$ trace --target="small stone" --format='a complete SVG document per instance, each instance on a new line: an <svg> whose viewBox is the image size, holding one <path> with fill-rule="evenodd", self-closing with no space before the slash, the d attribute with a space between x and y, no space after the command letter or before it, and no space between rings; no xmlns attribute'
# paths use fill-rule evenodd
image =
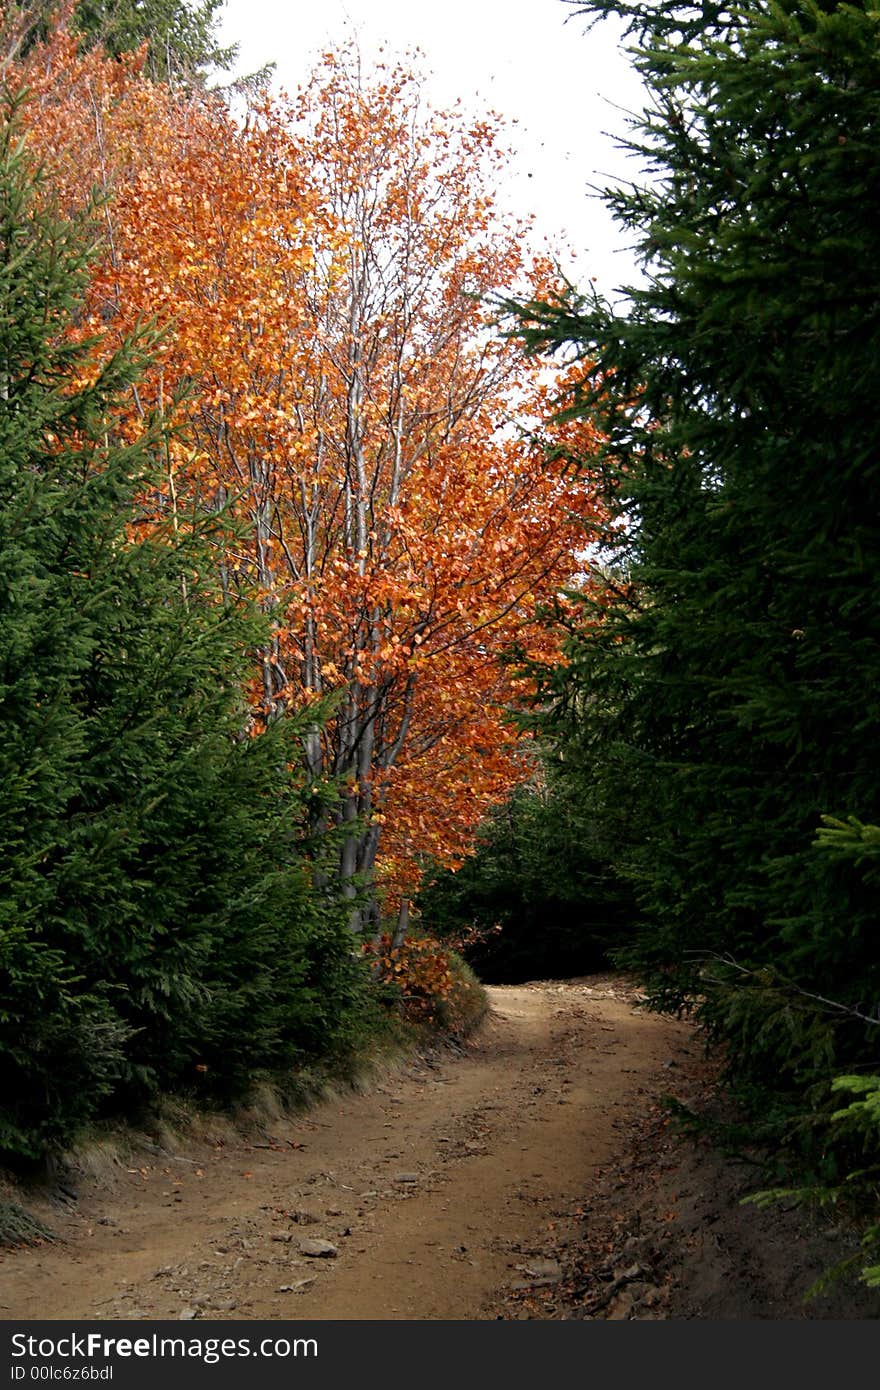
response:
<svg viewBox="0 0 880 1390"><path fill-rule="evenodd" d="M394 1181L401 1184L417 1184L420 1180L418 1173L399 1173L395 1176Z"/></svg>
<svg viewBox="0 0 880 1390"><path fill-rule="evenodd" d="M180 1312L178 1316L178 1320L195 1320L198 1316L198 1310L193 1307L185 1307Z"/></svg>
<svg viewBox="0 0 880 1390"><path fill-rule="evenodd" d="M538 1259L530 1261L527 1265L516 1266L519 1270L528 1275L539 1278L555 1280L561 1279L561 1269L558 1261L550 1259Z"/></svg>
<svg viewBox="0 0 880 1390"><path fill-rule="evenodd" d="M315 1276L295 1282L296 1283L279 1286L276 1292L281 1293L289 1293L302 1291L307 1287L316 1282Z"/></svg>
<svg viewBox="0 0 880 1390"><path fill-rule="evenodd" d="M311 1257L320 1258L335 1258L338 1254L337 1247L327 1240L315 1238L300 1241L298 1247L301 1254Z"/></svg>
<svg viewBox="0 0 880 1390"><path fill-rule="evenodd" d="M635 1301L633 1296L630 1292L625 1291L613 1302L607 1314L608 1320L629 1320L633 1312Z"/></svg>
<svg viewBox="0 0 880 1390"><path fill-rule="evenodd" d="M224 1299L220 1300L214 1300L211 1305L212 1309L221 1312L230 1312L236 1310L237 1306L237 1302L233 1299Z"/></svg>

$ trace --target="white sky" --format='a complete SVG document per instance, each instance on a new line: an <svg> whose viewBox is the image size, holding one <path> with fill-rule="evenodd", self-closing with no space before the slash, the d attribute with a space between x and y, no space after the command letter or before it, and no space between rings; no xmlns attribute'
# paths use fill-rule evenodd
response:
<svg viewBox="0 0 880 1390"><path fill-rule="evenodd" d="M639 177L637 164L618 150L613 137L625 133L627 111L640 111L644 101L640 83L608 20L585 34L585 21L557 0L226 0L221 39L240 45L239 72L250 72L270 61L276 62L276 84L292 92L307 76L314 61L326 47L339 45L354 33L368 61L384 43L386 59L421 50L418 66L427 76L427 95L435 106L450 106L458 97L475 115L494 109L508 122L507 142L518 152L505 193L515 213L536 215L537 246L557 253L562 269L580 285L596 276L597 288L607 294L640 278L631 256L623 247L623 235L599 199L589 195L589 186Z"/></svg>

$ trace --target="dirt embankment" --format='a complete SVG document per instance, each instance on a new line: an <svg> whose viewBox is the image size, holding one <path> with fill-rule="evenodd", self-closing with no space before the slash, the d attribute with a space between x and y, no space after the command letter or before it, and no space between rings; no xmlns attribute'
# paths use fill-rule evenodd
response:
<svg viewBox="0 0 880 1390"><path fill-rule="evenodd" d="M710 1263L705 1312L685 1279L706 1268L705 1241L720 1238L700 1200L723 1202L729 1223L766 1224L766 1215L736 1207L732 1196L702 1191L699 1173L688 1174L656 1106L660 1094L700 1085L700 1048L685 1025L642 1012L627 984L612 977L492 989L492 1015L466 1049L411 1061L374 1082L367 1092L339 1097L296 1119L277 1119L249 1142L228 1130L169 1152L142 1151L128 1163L76 1181L77 1191L38 1209L62 1240L6 1254L0 1269L0 1318L432 1319L799 1315L799 1295L787 1312L762 1307L753 1287L751 1311L738 1312L708 1295L733 1277L725 1261Z"/></svg>

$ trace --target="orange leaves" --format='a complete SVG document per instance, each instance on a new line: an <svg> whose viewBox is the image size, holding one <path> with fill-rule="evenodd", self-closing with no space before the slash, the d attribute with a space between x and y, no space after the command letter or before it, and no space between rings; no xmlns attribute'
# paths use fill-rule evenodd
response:
<svg viewBox="0 0 880 1390"><path fill-rule="evenodd" d="M390 935L385 934L376 942L367 943L364 948L365 954L373 961L376 977L380 982L395 989L402 1015L415 1021L427 1020L435 1017L437 1009L452 992L454 981L448 953L434 939L409 937L400 945L392 948Z"/></svg>
<svg viewBox="0 0 880 1390"><path fill-rule="evenodd" d="M327 54L310 84L291 102L263 100L240 128L217 100L180 97L93 52L83 57L60 29L22 77L33 89L33 136L50 163L62 200L85 203L92 183L111 198L96 214L105 249L92 285L91 315L120 334L152 318L166 329L155 369L132 403L132 426L154 409L179 428L181 445L169 451L160 513L226 506L248 526L218 557L226 584L254 588L276 627L252 691L258 704L278 708L335 691L337 712L306 752L310 774L347 785L338 818L358 825L342 871L376 878L391 898L415 884L426 856L459 861L479 820L523 772L518 740L505 715L522 690L501 658L510 647L553 657L536 611L576 577L596 506L588 481L564 477L566 454L591 447L583 425L558 427L556 464L512 420L532 427L547 417L552 385L490 328L482 298L549 280L547 265L523 266L517 229L496 220L491 185L504 155L495 125L425 111L417 78L398 65L365 77L353 53Z"/></svg>

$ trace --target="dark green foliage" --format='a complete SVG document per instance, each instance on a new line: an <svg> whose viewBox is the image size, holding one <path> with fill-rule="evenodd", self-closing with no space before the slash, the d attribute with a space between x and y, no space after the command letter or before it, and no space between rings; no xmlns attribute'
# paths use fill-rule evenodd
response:
<svg viewBox="0 0 880 1390"><path fill-rule="evenodd" d="M216 41L216 31L224 0L204 0L194 4L187 0L79 0L75 14L75 24L90 46L100 42L115 57L138 48L144 41L148 42L147 73L154 81L187 80L203 75L211 68L226 69L235 58L235 48L221 48Z"/></svg>
<svg viewBox="0 0 880 1390"><path fill-rule="evenodd" d="M577 294L523 311L532 347L575 349L590 367L574 409L590 412L606 434L603 468L620 529L609 536L604 562L615 572L604 633L571 638L572 666L545 679L546 730L564 746L608 822L621 825L619 862L637 889L645 925L621 957L647 975L656 1004L673 1009L696 1002L701 1019L726 1048L736 1078L776 1137L800 1113L790 1137L820 1165L837 1162L824 1148L833 1072L877 1060L877 1037L850 1009L880 999L876 887L845 858L817 855L812 844L823 814L876 821L880 812L880 612L874 598L880 563L880 417L875 390L880 353L880 149L880 17L868 6L795 0L741 6L594 2L576 7L585 15L622 14L630 20L653 104L634 127L651 182L608 195L625 232L641 249L648 278L621 311ZM808 1002L813 993L845 1006L828 1012Z"/></svg>
<svg viewBox="0 0 880 1390"><path fill-rule="evenodd" d="M223 48L217 43L217 30L224 0L86 0L78 0L71 20L73 32L80 34L85 48L102 45L112 57L118 58L147 44L146 73L153 81L201 83L212 70L226 70L234 61L237 50L235 46ZM61 0L10 0L5 27L11 34L19 34L25 51L32 43L43 41L58 19Z"/></svg>
<svg viewBox="0 0 880 1390"><path fill-rule="evenodd" d="M7 108L0 123L0 926L0 1153L33 1158L70 1139L78 1124L100 1111L141 1102L161 1088L197 1089L217 1097L239 1093L256 1073L275 1071L344 1042L357 1010L359 983L340 904L313 891L302 833L307 819L305 790L290 769L298 762L305 721L283 719L253 738L243 691L255 648L266 638L257 605L224 598L217 580L214 534L223 523L192 517L178 529L154 523L137 504L151 491L159 438L148 430L135 444L122 444L117 423L125 393L141 372L149 340L125 345L96 373L88 366L98 345L71 341L88 263L78 230L55 217L18 141L16 112Z"/></svg>
<svg viewBox="0 0 880 1390"><path fill-rule="evenodd" d="M764 1206L780 1200L806 1203L856 1219L862 1225L859 1249L823 1274L810 1293L821 1293L835 1280L858 1268L862 1281L880 1289L880 1221L878 1217L877 1195L880 1178L880 1075L863 1073L834 1077L831 1089L835 1107L826 1122L830 1126L833 1154L844 1153L850 1162L833 1166L829 1183L810 1182L801 1188L782 1187L752 1194L747 1200ZM854 815L842 820L825 816L816 840L818 850L854 864L868 882L877 883L880 860L880 826L864 824ZM821 996L808 996L803 1002L813 1014L839 1015L843 1007ZM880 1034L880 1007L868 1014L857 1008L851 1011L876 1034Z"/></svg>
<svg viewBox="0 0 880 1390"><path fill-rule="evenodd" d="M463 939L462 952L483 980L492 983L515 983L535 978L568 977L607 966L606 949L618 944L634 918L633 897L608 863L605 839L579 789L551 780L547 787L523 786L479 829L475 854L456 872L441 872L423 889L418 903L425 925L436 935Z"/></svg>

